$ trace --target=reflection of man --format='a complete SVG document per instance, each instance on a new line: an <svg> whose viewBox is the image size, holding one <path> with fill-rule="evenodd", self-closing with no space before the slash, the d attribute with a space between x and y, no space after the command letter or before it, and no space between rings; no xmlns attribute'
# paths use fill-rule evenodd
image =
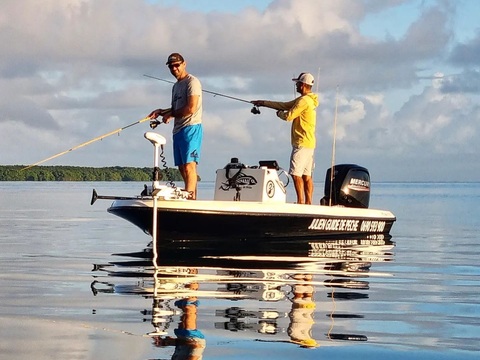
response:
<svg viewBox="0 0 480 360"><path fill-rule="evenodd" d="M155 339L155 346L175 346L175 350L171 360L201 360L206 346L206 341L202 332L198 330L196 322L197 318L197 307L199 304L197 297L192 296L190 297L175 301L175 305L183 311L180 322L177 329L173 330L177 338L168 337L164 338L159 337ZM198 285L196 282L187 286L192 290L198 290Z"/></svg>
<svg viewBox="0 0 480 360"><path fill-rule="evenodd" d="M292 292L293 294L291 311L289 313L290 323L287 332L292 342L300 345L303 347L317 347L318 343L312 337L311 330L314 323L313 317L315 309L315 304L313 300L313 286L305 281L312 281L312 275L297 274L292 277L297 280L302 281L292 286Z"/></svg>

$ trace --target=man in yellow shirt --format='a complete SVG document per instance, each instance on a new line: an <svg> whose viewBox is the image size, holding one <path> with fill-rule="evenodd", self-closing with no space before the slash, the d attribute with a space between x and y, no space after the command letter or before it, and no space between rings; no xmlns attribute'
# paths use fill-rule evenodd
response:
<svg viewBox="0 0 480 360"><path fill-rule="evenodd" d="M314 165L314 152L316 144L316 137L315 133L316 121L316 108L319 103L317 94L312 93L312 88L314 81L314 77L309 73L301 73L298 77L292 80L296 82L296 90L301 96L291 101L285 102L280 102L264 100L255 100L250 102L256 106L263 106L277 110L277 115L280 119L292 122L291 137L292 151L290 161L290 168L289 172L293 179L297 197L297 204L312 204L313 190L313 181L312 176Z"/></svg>

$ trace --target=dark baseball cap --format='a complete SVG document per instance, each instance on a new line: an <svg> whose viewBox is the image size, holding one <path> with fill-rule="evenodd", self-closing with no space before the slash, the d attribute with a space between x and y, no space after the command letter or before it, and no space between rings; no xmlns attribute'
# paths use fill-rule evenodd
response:
<svg viewBox="0 0 480 360"><path fill-rule="evenodd" d="M182 55L178 53L174 53L170 54L167 60L166 65L173 63L180 62L184 62L184 59Z"/></svg>

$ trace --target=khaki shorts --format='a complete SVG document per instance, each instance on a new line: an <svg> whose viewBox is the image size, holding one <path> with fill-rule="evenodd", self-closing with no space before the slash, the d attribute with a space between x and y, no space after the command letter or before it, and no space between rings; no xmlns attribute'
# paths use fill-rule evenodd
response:
<svg viewBox="0 0 480 360"><path fill-rule="evenodd" d="M311 176L313 172L314 166L314 150L316 149L301 147L293 147L290 160L290 167L289 171L290 175L298 176L300 177L304 175Z"/></svg>

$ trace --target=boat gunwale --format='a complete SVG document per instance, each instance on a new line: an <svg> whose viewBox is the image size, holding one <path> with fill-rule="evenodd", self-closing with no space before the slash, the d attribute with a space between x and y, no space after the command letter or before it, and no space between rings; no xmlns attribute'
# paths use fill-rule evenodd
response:
<svg viewBox="0 0 480 360"><path fill-rule="evenodd" d="M201 214L236 215L263 216L306 217L330 217L353 218L362 218L392 221L396 221L395 215L389 211L385 210L366 208L355 208L339 206L311 205L287 203L240 202L226 201L207 201L197 200L193 201L181 200L158 200L157 205L158 211L169 212L193 212ZM153 199L140 199L115 200L106 211L114 213L116 209L122 210L140 208L145 208L151 212L153 205ZM212 208L211 204L216 204L217 208ZM261 205L263 209L253 209ZM222 204L224 207L217 207Z"/></svg>

